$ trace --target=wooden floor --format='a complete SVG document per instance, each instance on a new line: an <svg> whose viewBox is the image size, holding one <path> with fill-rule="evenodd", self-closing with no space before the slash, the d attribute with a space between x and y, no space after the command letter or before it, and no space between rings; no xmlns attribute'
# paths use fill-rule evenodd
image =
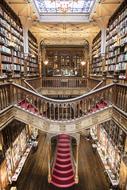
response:
<svg viewBox="0 0 127 190"><path fill-rule="evenodd" d="M46 139L45 135L41 134L40 133L39 140L39 146L37 151L35 152L31 152L25 164L17 182L17 190L61 190L47 183L47 148ZM79 184L71 188L67 188L67 190L109 190L109 188L106 179L105 180L104 170L101 166L100 162L96 153L94 153L91 147L90 142L85 140L82 137L81 140L79 154Z"/></svg>

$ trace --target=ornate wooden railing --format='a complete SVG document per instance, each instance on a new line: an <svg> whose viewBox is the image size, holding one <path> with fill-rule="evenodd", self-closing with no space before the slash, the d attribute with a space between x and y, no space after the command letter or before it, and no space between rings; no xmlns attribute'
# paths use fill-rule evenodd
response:
<svg viewBox="0 0 127 190"><path fill-rule="evenodd" d="M40 78L39 77L37 78L26 79L26 82L30 84L28 85L31 85L34 89L38 89L42 87L42 82Z"/></svg>
<svg viewBox="0 0 127 190"><path fill-rule="evenodd" d="M87 80L85 78L77 77L46 77L42 79L42 87L55 88L77 88L86 87L87 83Z"/></svg>
<svg viewBox="0 0 127 190"><path fill-rule="evenodd" d="M90 90L93 91L104 86L104 81L103 80L99 82L95 87Z"/></svg>
<svg viewBox="0 0 127 190"><path fill-rule="evenodd" d="M94 89L97 85L100 85L98 84L102 81L98 79L95 79L89 78L87 82L87 86L89 89L90 90Z"/></svg>
<svg viewBox="0 0 127 190"><path fill-rule="evenodd" d="M33 86L28 83L30 82L28 82L24 79L22 80L22 84L25 88L29 88L28 89L33 91L37 93L39 92L33 87Z"/></svg>
<svg viewBox="0 0 127 190"><path fill-rule="evenodd" d="M73 120L79 118L80 118L92 112L94 112L98 111L97 106L101 105L102 103L102 107L103 109L103 104L104 102L107 106L112 104L116 106L124 112L127 112L127 86L125 85L115 84L111 84L96 90L75 98L66 100L56 100L45 97L38 94L19 85L12 83L10 84L4 84L0 85L0 110L4 109L10 105L12 105L16 104L23 108L28 110L32 112L33 111L40 116L47 119L61 121Z"/></svg>

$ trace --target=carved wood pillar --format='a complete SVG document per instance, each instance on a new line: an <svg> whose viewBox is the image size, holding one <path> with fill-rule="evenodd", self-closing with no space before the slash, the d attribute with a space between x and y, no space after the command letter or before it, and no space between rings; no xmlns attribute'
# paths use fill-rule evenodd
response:
<svg viewBox="0 0 127 190"><path fill-rule="evenodd" d="M77 184L79 180L78 177L78 165L79 151L79 143L77 143L76 150L76 162L75 175L75 183Z"/></svg>
<svg viewBox="0 0 127 190"><path fill-rule="evenodd" d="M51 144L52 143L48 142L48 183L52 182L51 181Z"/></svg>

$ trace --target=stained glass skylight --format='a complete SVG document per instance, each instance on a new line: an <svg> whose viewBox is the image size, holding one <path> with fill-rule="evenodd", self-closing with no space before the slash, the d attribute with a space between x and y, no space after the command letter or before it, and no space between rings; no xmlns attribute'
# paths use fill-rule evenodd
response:
<svg viewBox="0 0 127 190"><path fill-rule="evenodd" d="M73 14L77 13L77 14L79 13L88 14L90 13L92 8L95 1L96 0L34 0L34 1L39 13L42 14Z"/></svg>

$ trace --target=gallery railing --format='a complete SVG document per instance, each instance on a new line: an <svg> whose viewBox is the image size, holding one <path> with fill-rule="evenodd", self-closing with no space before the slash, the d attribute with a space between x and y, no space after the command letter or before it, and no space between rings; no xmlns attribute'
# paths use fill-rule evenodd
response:
<svg viewBox="0 0 127 190"><path fill-rule="evenodd" d="M95 89L93 88L97 88L95 87L100 84L101 80L97 79L93 78L95 79L92 78L89 78L87 81L87 86L89 89L90 90Z"/></svg>
<svg viewBox="0 0 127 190"><path fill-rule="evenodd" d="M104 86L105 82L105 80L104 82L103 80L99 82L95 87L90 90L91 91L93 91Z"/></svg>
<svg viewBox="0 0 127 190"><path fill-rule="evenodd" d="M87 80L85 78L77 77L46 77L42 79L42 87L55 88L77 88L86 87L87 83Z"/></svg>
<svg viewBox="0 0 127 190"><path fill-rule="evenodd" d="M39 89L43 86L41 86L42 83L40 78L38 76L37 78L25 79L25 81L35 89Z"/></svg>
<svg viewBox="0 0 127 190"><path fill-rule="evenodd" d="M22 81L22 86L37 93L39 92L28 82L24 79Z"/></svg>
<svg viewBox="0 0 127 190"><path fill-rule="evenodd" d="M103 109L103 105L114 105L116 106L124 112L127 113L127 85L115 84L111 84L96 90L80 96L72 99L63 100L59 100L51 99L47 97L40 95L35 92L34 92L14 83L8 83L6 84L1 84L0 87L0 110L2 110L10 105L14 105L15 104L21 107L22 108L27 109L32 112L33 110L37 114L43 118L49 119L50 120L63 121L72 120L83 117L91 112L97 111L99 106Z"/></svg>

